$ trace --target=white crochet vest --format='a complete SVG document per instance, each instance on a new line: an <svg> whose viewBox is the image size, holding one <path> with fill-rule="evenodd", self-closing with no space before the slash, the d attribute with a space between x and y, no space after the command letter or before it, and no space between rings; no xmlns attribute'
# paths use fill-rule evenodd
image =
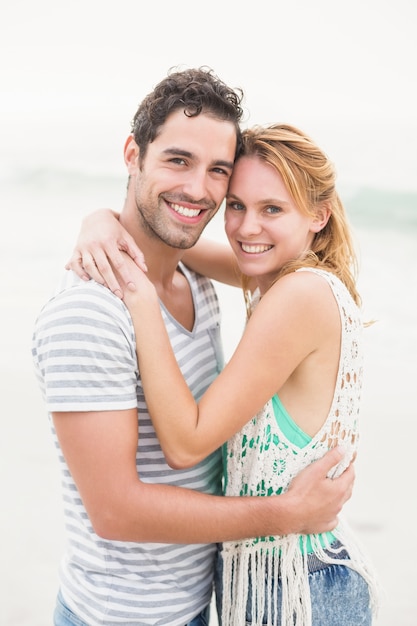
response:
<svg viewBox="0 0 417 626"><path fill-rule="evenodd" d="M226 444L227 474L226 496L263 496L285 492L293 478L310 463L322 457L329 448L340 444L345 450L345 457L334 470L331 477L339 476L348 465L358 446L358 422L362 375L361 335L363 326L359 310L343 283L334 274L314 268L303 268L297 271L312 271L321 276L329 283L339 307L342 324L340 360L332 407L324 424L308 445L300 449L287 439L277 424L271 401ZM276 625L277 608L281 614L279 626L311 626L311 606L308 581L308 567L306 551L307 536L293 535L258 538L223 544L223 597L222 626L244 626L248 597L252 605L251 625ZM340 523L333 533L349 553L350 558L342 563L361 573L370 584L372 601L374 603L373 575L362 553L345 524ZM330 547L323 536L309 535L310 542L316 556L323 561L341 563L326 552ZM277 597L273 590L273 581L279 578L282 585L282 604L277 607ZM262 621L265 605L267 622Z"/></svg>

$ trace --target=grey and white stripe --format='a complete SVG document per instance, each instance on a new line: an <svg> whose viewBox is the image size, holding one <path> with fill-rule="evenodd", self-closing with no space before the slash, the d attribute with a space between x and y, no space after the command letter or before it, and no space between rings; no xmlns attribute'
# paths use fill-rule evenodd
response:
<svg viewBox="0 0 417 626"><path fill-rule="evenodd" d="M220 450L195 467L184 470L173 470L167 466L147 411L137 364L133 324L125 305L108 290L93 281L85 283L69 272L60 288L42 310L36 324L33 340L33 355L36 371L49 413L86 411L123 410L138 407L140 436L138 441L137 470L142 481L182 486L213 494L221 492L221 462ZM215 546L206 544L190 545L121 542L104 540L95 534L60 449L51 420L51 425L61 468L65 520L68 539L67 550L61 565L61 590L66 603L79 617L91 626L123 624L181 626L210 602ZM220 315L217 298L212 284L206 279L182 268L191 285L196 313L195 325L191 333L186 330L161 306L168 332L181 369L196 399L202 395L223 366L220 338Z"/></svg>

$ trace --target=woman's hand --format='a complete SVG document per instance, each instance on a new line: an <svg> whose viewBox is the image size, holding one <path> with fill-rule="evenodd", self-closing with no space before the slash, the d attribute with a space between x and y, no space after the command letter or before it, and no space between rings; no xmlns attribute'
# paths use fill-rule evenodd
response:
<svg viewBox="0 0 417 626"><path fill-rule="evenodd" d="M137 317L136 322L141 323L144 316L148 314L152 316L158 314L162 321L159 305L159 298L155 287L147 275L133 260L127 253L121 250L120 254L125 271L129 276L129 283L125 280L119 269L114 266L112 268L113 272L123 294L123 300L132 315L132 318Z"/></svg>
<svg viewBox="0 0 417 626"><path fill-rule="evenodd" d="M131 267L122 252L127 253L141 270L146 273L147 269L143 254L136 244L133 238L118 221L118 214L108 209L100 209L90 214L83 220L80 232L73 252L65 267L72 270L81 278L86 281L92 278L97 282L106 286L118 297L123 298L124 292L121 283L131 291L135 290L135 284ZM116 269L121 280L117 279L115 271Z"/></svg>

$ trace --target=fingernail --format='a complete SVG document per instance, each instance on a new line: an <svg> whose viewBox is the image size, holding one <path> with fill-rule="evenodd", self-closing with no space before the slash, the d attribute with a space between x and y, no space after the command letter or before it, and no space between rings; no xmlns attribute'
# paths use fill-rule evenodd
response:
<svg viewBox="0 0 417 626"><path fill-rule="evenodd" d="M129 282L128 281L127 286L130 291L134 291L136 290L136 286L134 282Z"/></svg>
<svg viewBox="0 0 417 626"><path fill-rule="evenodd" d="M123 298L123 294L121 290L117 289L113 292L118 298L122 299Z"/></svg>

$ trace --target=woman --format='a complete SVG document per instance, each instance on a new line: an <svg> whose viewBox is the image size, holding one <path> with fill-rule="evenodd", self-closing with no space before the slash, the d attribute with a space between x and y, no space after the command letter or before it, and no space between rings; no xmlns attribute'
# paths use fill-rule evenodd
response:
<svg viewBox="0 0 417 626"><path fill-rule="evenodd" d="M184 255L184 262L197 271L231 284L236 284L236 262L242 278L248 310L248 322L236 352L197 405L190 393L173 355L161 316L156 290L139 267L128 268L138 290L130 291L119 273L118 278L135 327L138 357L147 401L161 445L170 464L178 468L194 464L224 443L226 495L269 495L284 492L295 475L335 445L343 446L346 455L333 474L338 476L357 453L359 430L358 424L362 371L360 300L354 280L355 255L344 209L335 188L335 174L331 163L310 138L296 128L285 125L252 128L243 132L243 147L233 171L226 203L225 229L236 260L233 264L229 251L202 241ZM222 625L267 624L328 626L371 624L375 598L372 570L345 524L341 524L329 534L249 538L245 541L222 544L223 581ZM72 268L82 275L79 264L73 263Z"/></svg>

